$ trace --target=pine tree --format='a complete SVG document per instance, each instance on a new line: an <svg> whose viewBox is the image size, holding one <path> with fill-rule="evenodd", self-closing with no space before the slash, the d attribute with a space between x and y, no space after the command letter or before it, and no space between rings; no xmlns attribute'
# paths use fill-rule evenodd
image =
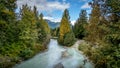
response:
<svg viewBox="0 0 120 68"><path fill-rule="evenodd" d="M107 29L108 27L108 33L105 37L109 44L111 44L111 52L107 51L109 52L109 56L112 58L111 61L106 61L108 62L108 66L112 68L119 68L120 67L119 62L120 64L119 58L120 60L120 9L119 4L120 6L120 1L118 0L114 1L116 0L108 0L106 1L107 7L109 7L107 10L109 11L106 13L111 14L109 19L109 23ZM109 9L110 7L110 11Z"/></svg>
<svg viewBox="0 0 120 68"><path fill-rule="evenodd" d="M120 35L119 37L120 31L119 32L120 28L120 9L119 4L120 6L120 1L118 0L116 1L112 0L108 0L110 1L106 1L107 6L112 10L110 10L107 12L111 14L110 18L110 22L108 26L110 27L108 28L112 30L109 30L109 33L107 37L109 37L109 41L113 44L115 45L119 45L120 43L119 44L120 40Z"/></svg>
<svg viewBox="0 0 120 68"><path fill-rule="evenodd" d="M1 61L0 64L0 68L8 68L15 64L17 61L18 63L20 59L21 60L27 59L33 56L36 52L41 51L45 49L45 48L46 47L41 45L48 42L45 40L49 40L50 39L49 35L50 37L50 30L48 24L43 19L43 18L39 19L38 14L37 8L35 6L33 10L31 10L31 8L26 5L23 5L20 11L20 18L18 19L17 20L15 12L16 4L16 0L0 0L0 58L5 60L3 61ZM37 43L38 39L41 39L43 40L40 40L41 43ZM42 36L42 39L41 37L39 38L39 35L37 34L41 34ZM38 26L38 22L40 22L40 26ZM43 20L41 21L40 21L41 19ZM45 39L43 39L44 38L45 36ZM6 61L9 60L11 61Z"/></svg>
<svg viewBox="0 0 120 68"><path fill-rule="evenodd" d="M19 24L21 32L19 38L24 41L24 43L28 44L26 45L31 45L35 44L37 36L37 34L36 30L37 32L36 27L36 21L37 23L36 18L34 13L27 5L23 5L21 12L21 20Z"/></svg>
<svg viewBox="0 0 120 68"><path fill-rule="evenodd" d="M4 20L10 23L11 20L12 22L15 18L15 14L14 11L16 8L16 2L15 4L16 0L0 0L0 11L1 9L0 14L0 19Z"/></svg>
<svg viewBox="0 0 120 68"><path fill-rule="evenodd" d="M96 41L100 38L99 34L100 32L99 31L99 26L98 28L100 21L99 17L100 19L100 8L98 4L94 4L92 7L92 9L93 7L92 12L90 16L90 22L88 26L87 27L88 36L87 40L91 41L92 42L96 42L94 41L98 42Z"/></svg>
<svg viewBox="0 0 120 68"><path fill-rule="evenodd" d="M95 64L95 67L98 68L118 68L120 67L119 62L120 64L119 58L120 60L120 45L119 47L120 43L120 11L119 7L120 3L119 0L116 1L112 0L93 0L92 4L91 2L92 8L92 12L90 18L90 22L87 28L87 29L89 33L88 37L87 38L90 42L94 43L96 42L100 44L94 45L98 47L96 48L93 46L91 46L91 50L92 50L93 47L94 47L95 48L93 53L91 52L91 56L90 57L92 56L92 58L91 58ZM94 53L97 52L97 55ZM99 57L94 57L94 56L98 56Z"/></svg>
<svg viewBox="0 0 120 68"><path fill-rule="evenodd" d="M39 15L37 9L36 5L35 7L34 5L33 11L35 15L37 21L39 17L37 16Z"/></svg>
<svg viewBox="0 0 120 68"><path fill-rule="evenodd" d="M39 21L37 23L38 35L38 41L44 43L42 44L47 44L43 42L47 42L50 38L50 29L47 23L43 18L43 14L41 13L39 17Z"/></svg>
<svg viewBox="0 0 120 68"><path fill-rule="evenodd" d="M67 44L63 44L66 42L64 42L65 40L64 40L66 37L67 32L68 33L72 33L71 26L70 28L70 23L69 19L70 19L69 13L67 9L65 9L61 22L59 31L59 35L58 42L62 44L67 46ZM67 38L66 41L69 41L70 44L69 38L68 40ZM73 38L70 38L73 40L74 40L74 36ZM72 35L74 35L73 33Z"/></svg>
<svg viewBox="0 0 120 68"><path fill-rule="evenodd" d="M70 20L69 14L67 8L64 12L61 22L60 26L59 35L59 42L62 43L63 43L64 39L64 35L69 32L70 32L70 23L69 18Z"/></svg>
<svg viewBox="0 0 120 68"><path fill-rule="evenodd" d="M87 24L87 15L86 10L81 10L81 12L78 19L75 24L73 30L76 38L82 39L86 34L86 30L85 27Z"/></svg>
<svg viewBox="0 0 120 68"><path fill-rule="evenodd" d="M17 29L16 22L15 17L16 19L15 12L14 11L16 7L16 2L15 4L16 0L0 0L0 43L1 41L0 45L6 45L7 44L8 45L14 42L18 39L17 34Z"/></svg>

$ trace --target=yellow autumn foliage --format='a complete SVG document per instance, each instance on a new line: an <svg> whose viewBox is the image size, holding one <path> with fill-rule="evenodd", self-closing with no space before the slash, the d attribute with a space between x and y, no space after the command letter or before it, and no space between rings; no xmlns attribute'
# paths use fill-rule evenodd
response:
<svg viewBox="0 0 120 68"><path fill-rule="evenodd" d="M65 17L63 17L61 21L59 34L59 42L62 43L63 43L65 34L70 32L71 30L69 22L69 19Z"/></svg>

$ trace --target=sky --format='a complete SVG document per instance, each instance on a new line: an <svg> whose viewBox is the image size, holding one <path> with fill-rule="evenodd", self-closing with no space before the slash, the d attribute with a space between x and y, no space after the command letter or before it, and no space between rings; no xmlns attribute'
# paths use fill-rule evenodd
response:
<svg viewBox="0 0 120 68"><path fill-rule="evenodd" d="M50 20L54 22L60 22L63 14L63 12L66 8L67 9L69 10L70 20L73 26L75 22L78 18L79 16L79 14L81 10L82 9L86 10L89 15L91 13L91 9L89 5L88 6L88 2L92 1L90 0L17 0L17 3L16 1L18 8L17 10L22 7L22 5L28 4L27 5L32 7L35 6L36 6L39 13L43 13L44 17L44 19L46 19Z"/></svg>

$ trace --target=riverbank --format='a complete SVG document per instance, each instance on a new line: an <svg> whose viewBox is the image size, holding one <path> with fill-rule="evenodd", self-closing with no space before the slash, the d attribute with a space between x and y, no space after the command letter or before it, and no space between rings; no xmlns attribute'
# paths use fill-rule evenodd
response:
<svg viewBox="0 0 120 68"><path fill-rule="evenodd" d="M56 68L60 67L67 68L78 68L82 67L87 68L93 68L92 64L88 62L85 64L84 61L85 57L77 50L75 48L69 47L60 46L57 41L58 40L52 39L51 40L49 44L48 43L48 48L45 52L41 53L38 54L29 60L21 63L22 64L19 64L12 68L41 68L39 67L44 68ZM66 56L62 56L63 54L63 52L67 54Z"/></svg>
<svg viewBox="0 0 120 68"><path fill-rule="evenodd" d="M97 58L96 56L97 52L95 52L95 47L96 49L97 45L93 46L89 45L91 44L83 40L81 40L81 42L78 46L77 44L78 49L80 52L81 53L86 57L87 61L91 62L95 68L95 66L96 62L95 64L93 59L96 57ZM94 54L96 55L93 55Z"/></svg>
<svg viewBox="0 0 120 68"><path fill-rule="evenodd" d="M0 55L0 68L12 68L12 66L15 66L13 65L18 64L31 58L37 54L37 53L42 52L47 48L41 45L37 46L36 47L38 48L31 51L27 50L29 51L27 52L25 57L18 56L16 53L16 55L13 53L9 54L12 56L8 56L6 55L7 56ZM19 48L17 51L19 52ZM31 52L33 53L30 53Z"/></svg>
<svg viewBox="0 0 120 68"><path fill-rule="evenodd" d="M0 55L0 68L11 68L16 64L18 64L29 59L30 59L39 53L40 53L44 52L47 48L47 44L49 43L49 39L47 39L44 43L40 44L42 43L36 43L33 45L28 47L28 46L22 43L21 45L19 41L19 43L12 44L11 46L5 46L4 48L0 48L0 50L3 50L1 51L5 53L1 54Z"/></svg>
<svg viewBox="0 0 120 68"><path fill-rule="evenodd" d="M85 63L90 62L94 67L94 63L89 59L89 55L88 57L83 50L80 50L80 47L83 47L81 45L86 41L83 40L77 40L74 45L69 48L75 48L78 52L79 50L79 53L83 55L85 58L83 62Z"/></svg>

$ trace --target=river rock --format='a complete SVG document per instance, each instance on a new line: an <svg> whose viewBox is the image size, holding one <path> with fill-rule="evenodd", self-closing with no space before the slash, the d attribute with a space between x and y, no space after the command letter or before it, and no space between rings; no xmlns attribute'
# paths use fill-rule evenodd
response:
<svg viewBox="0 0 120 68"><path fill-rule="evenodd" d="M59 63L55 65L54 68L64 68L63 64L61 63Z"/></svg>
<svg viewBox="0 0 120 68"><path fill-rule="evenodd" d="M62 52L62 58L67 57L69 57L69 55L67 51L68 50Z"/></svg>

